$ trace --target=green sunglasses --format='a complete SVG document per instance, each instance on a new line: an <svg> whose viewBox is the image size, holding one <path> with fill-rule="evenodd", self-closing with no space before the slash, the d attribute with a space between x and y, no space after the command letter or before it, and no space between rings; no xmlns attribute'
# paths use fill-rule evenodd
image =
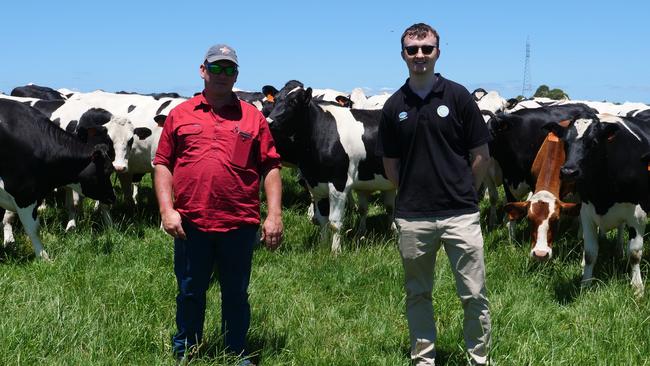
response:
<svg viewBox="0 0 650 366"><path fill-rule="evenodd" d="M232 76L236 73L238 69L237 66L222 66L218 64L207 64L206 62L205 66L210 73L216 75L223 73L228 76Z"/></svg>

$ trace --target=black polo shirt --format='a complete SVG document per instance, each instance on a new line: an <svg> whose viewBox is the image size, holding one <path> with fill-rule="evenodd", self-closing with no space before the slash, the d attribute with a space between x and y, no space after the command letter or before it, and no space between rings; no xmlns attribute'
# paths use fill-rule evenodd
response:
<svg viewBox="0 0 650 366"><path fill-rule="evenodd" d="M461 215L478 211L478 202L477 195L473 187L473 177L469 157L469 151L486 143L490 140L489 132L478 107L471 95L462 85L446 79L437 74L438 79L433 88L424 100L412 91L408 85L408 81L386 101L382 111L377 148L377 154L384 157L400 159L399 181L400 185L396 200L396 216L406 218Z"/></svg>

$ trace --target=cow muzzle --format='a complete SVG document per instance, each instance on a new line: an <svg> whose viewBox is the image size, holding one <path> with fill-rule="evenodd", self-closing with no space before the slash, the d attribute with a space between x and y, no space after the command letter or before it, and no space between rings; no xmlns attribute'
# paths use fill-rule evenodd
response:
<svg viewBox="0 0 650 366"><path fill-rule="evenodd" d="M571 180L575 180L579 175L579 170L575 168L567 167L562 167L560 170L560 175L562 179Z"/></svg>
<svg viewBox="0 0 650 366"><path fill-rule="evenodd" d="M121 164L117 164L113 163L113 167L116 172L119 173L124 173L127 171L128 167L125 165Z"/></svg>
<svg viewBox="0 0 650 366"><path fill-rule="evenodd" d="M539 261L546 261L551 259L552 257L552 248L548 247L542 247L544 248L536 247L531 250L530 254L531 258L535 259Z"/></svg>

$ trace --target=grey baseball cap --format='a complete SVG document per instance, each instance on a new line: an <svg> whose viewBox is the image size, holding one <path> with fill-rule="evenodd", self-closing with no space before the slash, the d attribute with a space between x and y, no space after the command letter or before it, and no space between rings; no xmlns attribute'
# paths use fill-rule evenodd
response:
<svg viewBox="0 0 650 366"><path fill-rule="evenodd" d="M237 56L235 50L231 47L225 44L216 44L209 48L205 56L205 60L209 63L221 60L227 60L232 62L238 65Z"/></svg>

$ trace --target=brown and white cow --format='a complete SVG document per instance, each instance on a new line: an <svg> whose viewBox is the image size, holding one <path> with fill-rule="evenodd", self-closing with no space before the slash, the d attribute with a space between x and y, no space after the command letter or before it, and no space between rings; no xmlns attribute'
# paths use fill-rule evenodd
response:
<svg viewBox="0 0 650 366"><path fill-rule="evenodd" d="M532 248L530 253L531 257L541 260L546 260L552 258L552 244L561 213L573 216L577 216L580 211L580 204L564 202L560 199L567 187L561 187L560 170L566 159L564 143L551 131L544 141L537 154L530 173L536 178L536 186L533 194L525 202L513 202L506 204L504 208L511 221L519 219L526 215L531 225ZM568 126L569 121L562 121L562 125Z"/></svg>

